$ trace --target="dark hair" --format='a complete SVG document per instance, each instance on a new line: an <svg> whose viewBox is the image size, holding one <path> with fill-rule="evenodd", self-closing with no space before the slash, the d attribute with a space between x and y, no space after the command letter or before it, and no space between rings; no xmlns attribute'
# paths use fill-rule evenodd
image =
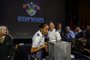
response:
<svg viewBox="0 0 90 60"><path fill-rule="evenodd" d="M56 24L57 29L59 25L63 26L62 25L60 22Z"/></svg>
<svg viewBox="0 0 90 60"><path fill-rule="evenodd" d="M43 27L48 26L48 24L46 23L41 23L39 26L39 28L45 28Z"/></svg>

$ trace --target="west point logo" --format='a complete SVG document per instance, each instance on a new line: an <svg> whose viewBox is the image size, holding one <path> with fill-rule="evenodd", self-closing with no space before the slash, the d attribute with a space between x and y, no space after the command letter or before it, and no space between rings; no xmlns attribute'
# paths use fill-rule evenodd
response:
<svg viewBox="0 0 90 60"><path fill-rule="evenodd" d="M27 3L22 5L24 10L25 10L25 12L30 16L17 16L17 21L20 22L29 22L42 23L44 22L44 18L38 17L34 17L38 11L39 9L40 11L40 7L32 2L27 2Z"/></svg>
<svg viewBox="0 0 90 60"><path fill-rule="evenodd" d="M23 8L24 8L28 15L32 16L36 15L37 11L40 10L40 7L32 2L25 4L23 4Z"/></svg>

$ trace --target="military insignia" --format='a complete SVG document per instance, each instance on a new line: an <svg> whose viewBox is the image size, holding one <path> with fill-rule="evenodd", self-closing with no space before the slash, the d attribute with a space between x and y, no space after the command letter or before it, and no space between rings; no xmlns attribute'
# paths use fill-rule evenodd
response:
<svg viewBox="0 0 90 60"><path fill-rule="evenodd" d="M39 32L37 35L38 36L40 36Z"/></svg>
<svg viewBox="0 0 90 60"><path fill-rule="evenodd" d="M54 31L57 32L57 30Z"/></svg>
<svg viewBox="0 0 90 60"><path fill-rule="evenodd" d="M25 0L26 4L23 4L23 7L30 16L34 16L37 12L39 9L40 11L40 7L32 2L28 3L30 2L27 3Z"/></svg>

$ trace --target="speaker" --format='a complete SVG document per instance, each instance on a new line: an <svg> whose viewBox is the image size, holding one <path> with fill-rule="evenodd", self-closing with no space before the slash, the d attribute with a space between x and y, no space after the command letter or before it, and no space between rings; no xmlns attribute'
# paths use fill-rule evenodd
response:
<svg viewBox="0 0 90 60"><path fill-rule="evenodd" d="M55 41L53 42L48 42L49 50L49 60L71 60L71 43L62 41L57 42Z"/></svg>

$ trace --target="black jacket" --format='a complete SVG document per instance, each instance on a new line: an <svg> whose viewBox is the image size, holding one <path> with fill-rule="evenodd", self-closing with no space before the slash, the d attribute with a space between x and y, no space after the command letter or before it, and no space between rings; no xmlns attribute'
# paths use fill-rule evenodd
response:
<svg viewBox="0 0 90 60"><path fill-rule="evenodd" d="M13 45L13 39L8 35L6 35L6 36L3 43L0 43L0 57L7 57L11 55L11 53Z"/></svg>

